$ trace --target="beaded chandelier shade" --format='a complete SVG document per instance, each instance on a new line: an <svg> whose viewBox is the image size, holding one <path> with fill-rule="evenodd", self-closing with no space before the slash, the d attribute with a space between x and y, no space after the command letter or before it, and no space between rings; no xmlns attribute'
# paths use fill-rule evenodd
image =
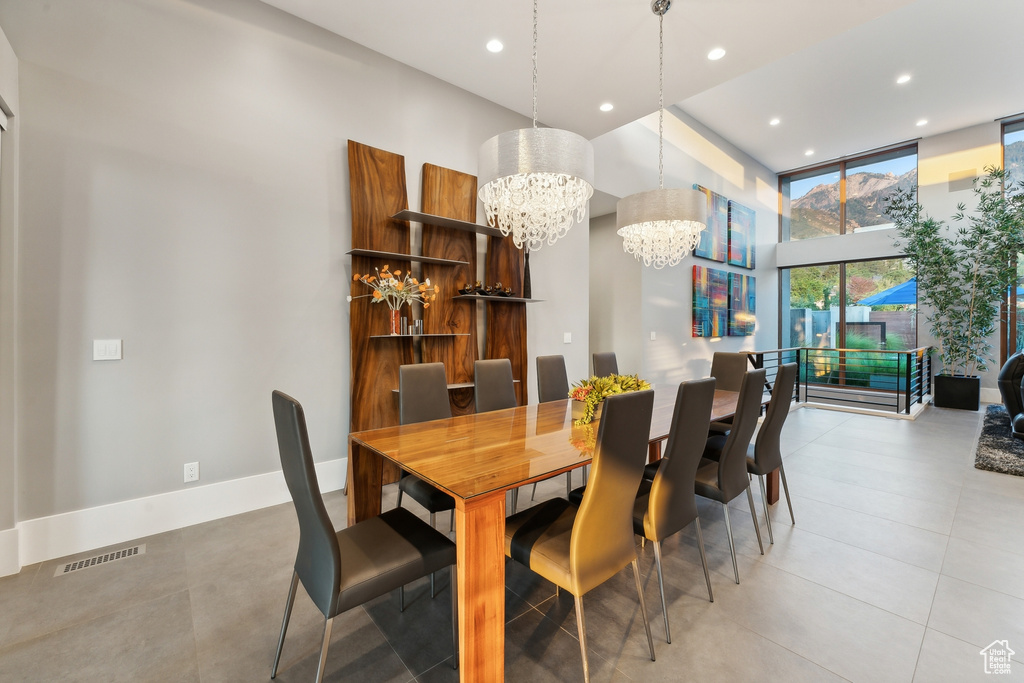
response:
<svg viewBox="0 0 1024 683"><path fill-rule="evenodd" d="M652 0L651 10L659 16L659 189L631 195L617 202L617 234L623 237L623 248L645 264L657 268L676 265L698 245L701 233L706 227L706 197L702 192L690 189L664 189L663 130L664 124L663 75L663 17L671 5L671 0Z"/></svg>
<svg viewBox="0 0 1024 683"><path fill-rule="evenodd" d="M594 161L592 145L585 138L569 131L537 127L537 0L533 1L533 128L505 132L488 140L480 147L478 173L480 187L478 195L484 206L488 223L498 228L506 236L511 235L516 247L536 251L546 244L553 244L576 223L583 220L593 189Z"/></svg>

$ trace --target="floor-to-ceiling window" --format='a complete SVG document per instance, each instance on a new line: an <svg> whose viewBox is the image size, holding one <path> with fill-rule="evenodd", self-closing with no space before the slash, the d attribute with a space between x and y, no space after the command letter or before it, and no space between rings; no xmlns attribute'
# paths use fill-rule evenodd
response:
<svg viewBox="0 0 1024 683"><path fill-rule="evenodd" d="M897 188L917 189L917 149L915 144L880 153L856 157L780 176L781 212L781 241L792 241L854 233L891 227L891 223L885 215L885 205L890 194Z"/></svg>
<svg viewBox="0 0 1024 683"><path fill-rule="evenodd" d="M818 265L780 269L782 288L782 347L801 347L902 350L915 348L917 344L916 310L917 300L914 273L904 259L883 259Z"/></svg>
<svg viewBox="0 0 1024 683"><path fill-rule="evenodd" d="M1015 351L1024 348L1024 254L1019 254L1017 261L1017 290L1009 292L1007 311L1011 313L1006 317L1004 331L1006 343L1002 348L1000 363L1005 362L1007 356ZM1024 192L1024 118L1004 123L1002 129L1003 157L1003 166L1007 173L1011 192Z"/></svg>

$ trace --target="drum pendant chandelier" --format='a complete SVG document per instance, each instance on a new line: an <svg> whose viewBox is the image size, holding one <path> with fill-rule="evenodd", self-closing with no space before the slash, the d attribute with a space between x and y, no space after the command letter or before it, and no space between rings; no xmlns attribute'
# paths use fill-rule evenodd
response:
<svg viewBox="0 0 1024 683"><path fill-rule="evenodd" d="M617 234L623 237L623 249L648 266L659 268L676 265L698 245L701 231L706 228L707 198L703 193L692 189L664 189L663 132L664 109L663 88L663 17L671 5L671 0L652 0L651 9L659 18L659 189L631 195L617 202Z"/></svg>
<svg viewBox="0 0 1024 683"><path fill-rule="evenodd" d="M484 206L488 223L498 228L506 236L511 235L517 248L535 251L565 235L572 225L583 220L589 200L593 193L594 157L592 145L583 137L569 131L537 127L537 0L533 2L533 127L503 133L488 140L480 147L478 173L481 186L478 195Z"/></svg>

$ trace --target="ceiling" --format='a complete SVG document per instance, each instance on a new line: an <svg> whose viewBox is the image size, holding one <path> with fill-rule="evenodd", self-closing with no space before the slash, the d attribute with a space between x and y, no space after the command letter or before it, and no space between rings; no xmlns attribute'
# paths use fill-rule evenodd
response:
<svg viewBox="0 0 1024 683"><path fill-rule="evenodd" d="M1024 111L1024 43L1018 31L1024 20L1023 0L677 0L665 17L665 102L677 106L776 172L908 140L934 135ZM532 4L527 0L484 2L477 0L344 0L263 0L264 2L526 116L532 112L531 79ZM538 42L538 118L542 124L571 130L591 139L657 110L658 22L647 0L540 0ZM491 38L501 39L506 49L494 55L484 48ZM709 61L708 51L721 46L728 52L720 61ZM900 74L911 74L909 83L896 85ZM605 114L597 108L607 101L615 108Z"/></svg>

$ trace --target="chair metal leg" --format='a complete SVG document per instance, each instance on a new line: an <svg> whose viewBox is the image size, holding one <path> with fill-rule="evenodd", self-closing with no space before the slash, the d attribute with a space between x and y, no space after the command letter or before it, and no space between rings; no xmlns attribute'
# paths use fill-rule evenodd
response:
<svg viewBox="0 0 1024 683"><path fill-rule="evenodd" d="M320 656L316 679L316 683L322 683L325 670L326 661L333 623L333 617L325 620L324 632Z"/></svg>
<svg viewBox="0 0 1024 683"><path fill-rule="evenodd" d="M637 559L633 559L632 564L633 572L637 589L639 602L647 636L652 661L656 661L653 641L649 624L642 587Z"/></svg>
<svg viewBox="0 0 1024 683"><path fill-rule="evenodd" d="M450 512L450 525L449 532L453 532L454 530L454 510L453 508Z"/></svg>
<svg viewBox="0 0 1024 683"><path fill-rule="evenodd" d="M453 657L452 669L457 670L459 663L458 610L457 589L456 582L457 570L456 565L452 564L450 568L450 589L451 593L452 621Z"/></svg>
<svg viewBox="0 0 1024 683"><path fill-rule="evenodd" d="M759 529L759 525L757 520L752 493L749 486L746 489L749 507L761 555L764 555L762 541Z"/></svg>
<svg viewBox="0 0 1024 683"><path fill-rule="evenodd" d="M520 489L516 488L511 490L511 514L515 514L517 510L518 498L518 493Z"/></svg>
<svg viewBox="0 0 1024 683"><path fill-rule="evenodd" d="M728 504L723 502L723 505L730 549L734 571L734 575L736 584L739 584L738 568L734 542L730 519Z"/></svg>
<svg viewBox="0 0 1024 683"><path fill-rule="evenodd" d="M436 513L430 511L429 516L429 523L432 528L435 527L435 523Z"/></svg>
<svg viewBox="0 0 1024 683"><path fill-rule="evenodd" d="M770 512L767 497L764 476L758 476L758 481L759 481L762 500L763 505L766 517L766 523L770 541L770 544L774 544L773 533L770 517Z"/></svg>
<svg viewBox="0 0 1024 683"><path fill-rule="evenodd" d="M567 499L570 495L572 486L571 479L571 472L566 472L566 495Z"/></svg>
<svg viewBox="0 0 1024 683"><path fill-rule="evenodd" d="M585 683L589 683L589 670L583 607L581 596L574 596L575 604L575 608L580 646L583 669Z"/></svg>
<svg viewBox="0 0 1024 683"><path fill-rule="evenodd" d="M432 572L430 575L431 593L431 599L435 599L434 598L436 594L435 589L435 573Z"/></svg>
<svg viewBox="0 0 1024 683"><path fill-rule="evenodd" d="M695 529L704 572L708 589L710 603L714 601L708 566L705 551L699 517L694 520Z"/></svg>
<svg viewBox="0 0 1024 683"><path fill-rule="evenodd" d="M277 649L272 670L271 679L275 678L277 672L289 621L297 588L299 578L297 572L293 572L293 574L288 595Z"/></svg>
<svg viewBox="0 0 1024 683"><path fill-rule="evenodd" d="M399 587L400 612L404 612L404 585Z"/></svg>
<svg viewBox="0 0 1024 683"><path fill-rule="evenodd" d="M661 552L661 545L660 541L652 541L655 551L656 566L658 577L664 619L666 631L666 639L667 643L671 643L671 638L669 622L663 578L663 572Z"/></svg>
<svg viewBox="0 0 1024 683"><path fill-rule="evenodd" d="M532 489L531 498L531 502L535 500L535 496L537 487L536 481L533 485Z"/></svg>
<svg viewBox="0 0 1024 683"><path fill-rule="evenodd" d="M402 503L404 492L401 488L399 488L396 507L398 508L402 507Z"/></svg>
<svg viewBox="0 0 1024 683"><path fill-rule="evenodd" d="M789 492L784 467L780 462L779 470L788 506L792 524L795 524L795 520Z"/></svg>

